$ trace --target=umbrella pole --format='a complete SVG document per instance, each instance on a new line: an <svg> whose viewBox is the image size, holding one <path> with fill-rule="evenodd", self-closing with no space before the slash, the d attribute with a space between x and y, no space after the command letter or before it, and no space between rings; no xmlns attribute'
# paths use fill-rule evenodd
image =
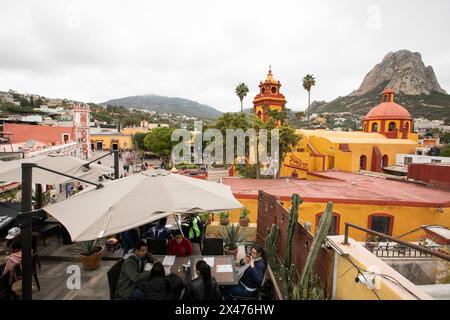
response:
<svg viewBox="0 0 450 320"><path fill-rule="evenodd" d="M22 163L22 198L21 207L22 213L25 217L24 222L21 228L22 240L21 238L22 246L22 266L23 270L22 275L22 300L32 300L32 227L32 170L35 164L27 163Z"/></svg>
<svg viewBox="0 0 450 320"><path fill-rule="evenodd" d="M184 236L180 223L179 223L177 214L174 213L174 218L176 222L183 237L184 237Z"/></svg>

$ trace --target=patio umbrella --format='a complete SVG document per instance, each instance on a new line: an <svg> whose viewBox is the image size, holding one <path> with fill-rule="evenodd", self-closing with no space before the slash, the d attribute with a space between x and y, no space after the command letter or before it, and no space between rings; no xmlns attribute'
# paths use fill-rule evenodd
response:
<svg viewBox="0 0 450 320"><path fill-rule="evenodd" d="M41 156L5 162L0 161L0 181L17 182L21 182L21 176L22 172L21 165L23 163L35 163L40 166L47 168L69 175L81 178L95 183L98 181L98 177L107 174L111 174L114 170L105 166L94 164L90 164L88 170L83 167L84 161L70 156ZM39 169L33 169L33 183L53 185L65 183L73 179Z"/></svg>
<svg viewBox="0 0 450 320"><path fill-rule="evenodd" d="M154 170L132 175L121 179L106 182L102 188L83 191L67 199L43 209L63 224L71 235L72 241L82 241L98 239L143 225L174 213L188 213L215 212L241 208L243 207L234 197L229 186L176 174L172 174L163 170Z"/></svg>

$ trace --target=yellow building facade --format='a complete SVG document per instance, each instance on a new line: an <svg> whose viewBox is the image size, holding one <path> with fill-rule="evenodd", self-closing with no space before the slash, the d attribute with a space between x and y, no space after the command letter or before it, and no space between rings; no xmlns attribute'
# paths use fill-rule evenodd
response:
<svg viewBox="0 0 450 320"><path fill-rule="evenodd" d="M418 145L415 141L407 139L389 139L385 136L379 133L355 132L338 132L323 130L297 130L297 133L303 137L293 152L287 154L281 168L280 176L284 177L309 178L313 178L307 173L317 171L324 171L335 169L347 172L356 172L360 170L376 171L380 172L383 167L394 165L397 153L414 154Z"/></svg>
<svg viewBox="0 0 450 320"><path fill-rule="evenodd" d="M380 214L386 215L391 217L391 234L393 237L402 235L422 225L433 224L443 225L450 227L450 208L423 207L403 205L378 205L360 204L334 203L333 210L333 215L336 222L336 228L333 233L335 235L343 235L346 222L355 224L363 227L370 228L371 218ZM303 223L307 222L311 223L311 230L314 234L318 225L320 216L325 210L327 203L323 202L305 202L299 206L299 221ZM249 217L251 222L257 222L258 208L258 201L257 197L251 198L240 195L234 195L250 212ZM354 229L350 229L349 236L358 241L366 241L366 234L360 231ZM419 231L401 238L407 241L416 241L421 236L425 235L423 231ZM231 222L239 222L239 214L240 210L232 210L230 216ZM285 199L280 201L286 209L290 209L290 199Z"/></svg>
<svg viewBox="0 0 450 320"><path fill-rule="evenodd" d="M91 150L105 150L107 151L123 149L129 149L133 148L132 135L128 134L120 133L116 133L112 134L91 134L90 139L91 137Z"/></svg>

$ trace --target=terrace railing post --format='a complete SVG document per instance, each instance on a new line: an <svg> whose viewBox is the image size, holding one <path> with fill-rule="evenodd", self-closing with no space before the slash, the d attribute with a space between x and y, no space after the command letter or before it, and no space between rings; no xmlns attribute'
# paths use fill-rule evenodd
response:
<svg viewBox="0 0 450 320"><path fill-rule="evenodd" d="M114 179L119 179L119 152L120 151L116 150L114 152L113 150L114 158Z"/></svg>
<svg viewBox="0 0 450 320"><path fill-rule="evenodd" d="M32 300L32 227L32 170L35 165L31 163L22 163L22 189L21 212L26 217L21 229L22 257L22 300Z"/></svg>
<svg viewBox="0 0 450 320"><path fill-rule="evenodd" d="M348 223L345 223L345 228L344 243L342 244L347 245L349 244L348 241L349 226Z"/></svg>

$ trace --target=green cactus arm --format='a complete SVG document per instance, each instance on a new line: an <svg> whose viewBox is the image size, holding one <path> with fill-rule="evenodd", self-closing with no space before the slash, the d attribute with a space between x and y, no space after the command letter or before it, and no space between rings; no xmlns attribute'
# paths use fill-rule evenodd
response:
<svg viewBox="0 0 450 320"><path fill-rule="evenodd" d="M300 288L307 288L307 283L309 280L311 272L318 255L321 246L328 233L328 231L332 222L332 212L333 204L332 202L328 202L326 209L320 220L319 224L318 229L314 238L303 269L299 280Z"/></svg>

